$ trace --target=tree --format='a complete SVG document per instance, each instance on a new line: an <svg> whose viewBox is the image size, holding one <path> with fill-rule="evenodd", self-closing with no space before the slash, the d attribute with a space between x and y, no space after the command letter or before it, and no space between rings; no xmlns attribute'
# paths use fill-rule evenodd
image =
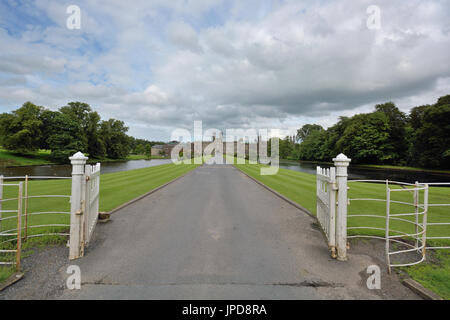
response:
<svg viewBox="0 0 450 320"><path fill-rule="evenodd" d="M88 104L79 102L70 102L67 106L60 108L60 112L70 117L80 125L81 129L81 135L77 138L80 139L83 146L82 150L88 153L91 158L102 158L105 156L106 152L105 146L99 134L100 117L98 113L93 111Z"/></svg>
<svg viewBox="0 0 450 320"><path fill-rule="evenodd" d="M48 149L52 150L48 144L48 139L51 135L55 133L55 128L56 128L55 124L57 121L56 119L60 113L57 111L53 111L44 109L41 115L42 127L42 133L40 141L40 148L43 149Z"/></svg>
<svg viewBox="0 0 450 320"><path fill-rule="evenodd" d="M306 125L297 131L297 139L302 141L298 148L294 146L292 153L302 160L323 161L329 161L342 151L352 158L352 163L409 164L413 166L450 168L450 94L442 97L433 105L426 105L413 108L408 116L402 112L391 102L376 105L374 113L360 114L350 117L341 117L337 123L326 130L317 125Z"/></svg>
<svg viewBox="0 0 450 320"><path fill-rule="evenodd" d="M80 131L81 131L80 124L72 117L64 113L55 112L48 124L50 134L47 139L46 143L51 150L51 157L56 161L64 163L69 161L69 157L80 150L84 147L83 142L79 139Z"/></svg>
<svg viewBox="0 0 450 320"><path fill-rule="evenodd" d="M112 119L107 120L109 121L102 121L100 127L99 133L104 143L106 149L106 153L109 158L116 159L123 159L129 154L130 150L130 140L126 133L128 130L123 121Z"/></svg>
<svg viewBox="0 0 450 320"><path fill-rule="evenodd" d="M409 147L408 146L408 142L406 136L406 129L408 122L406 114L402 112L396 107L394 103L390 102L387 103L375 105L376 112L383 112L387 116L388 122L388 126L389 138L390 142L394 148L395 152L391 153L391 157L388 162L395 164L405 164Z"/></svg>
<svg viewBox="0 0 450 320"><path fill-rule="evenodd" d="M2 143L5 148L20 153L26 153L33 152L39 149L43 123L40 117L44 107L37 106L30 102L25 102L22 107L14 111L10 114L3 114L0 120L1 129L0 130Z"/></svg>
<svg viewBox="0 0 450 320"><path fill-rule="evenodd" d="M439 98L437 104L417 107L412 110L410 119L414 132L412 152L412 164L416 166L425 167L435 167L450 168L450 95Z"/></svg>
<svg viewBox="0 0 450 320"><path fill-rule="evenodd" d="M351 118L351 122L346 128L342 137L337 141L337 148L351 158L353 163L384 163L392 159L393 147L389 140L389 128L387 116L381 112L373 112L375 113L363 114L358 114Z"/></svg>
<svg viewBox="0 0 450 320"><path fill-rule="evenodd" d="M85 134L87 138L87 146L88 146L87 150L91 158L102 158L106 156L106 148L103 139L101 138L99 129L100 127L100 115L96 112L91 112L88 114L87 121L85 130Z"/></svg>
<svg viewBox="0 0 450 320"><path fill-rule="evenodd" d="M147 159L150 159L151 157L151 147L149 146L145 148L144 154L146 155Z"/></svg>
<svg viewBox="0 0 450 320"><path fill-rule="evenodd" d="M312 133L316 131L322 131L324 130L322 126L315 124L306 124L301 128L297 130L297 137L296 135L297 140L302 141L303 141Z"/></svg>
<svg viewBox="0 0 450 320"><path fill-rule="evenodd" d="M292 138L288 136L284 138L286 139L279 139L279 157L282 159L288 159L292 154L293 148L293 144L291 139Z"/></svg>
<svg viewBox="0 0 450 320"><path fill-rule="evenodd" d="M10 134L10 129L11 123L15 122L15 117L13 114L9 113L3 113L1 114L0 115L0 144L4 146Z"/></svg>
<svg viewBox="0 0 450 320"><path fill-rule="evenodd" d="M323 137L324 137L324 130L313 130L305 137L303 141L299 147L299 159L309 161L318 161L322 160L320 152L322 148L324 141Z"/></svg>

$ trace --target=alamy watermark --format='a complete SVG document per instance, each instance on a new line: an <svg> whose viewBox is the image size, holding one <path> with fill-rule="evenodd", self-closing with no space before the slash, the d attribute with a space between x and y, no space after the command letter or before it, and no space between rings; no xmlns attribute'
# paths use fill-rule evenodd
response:
<svg viewBox="0 0 450 320"><path fill-rule="evenodd" d="M370 275L367 280L366 283L368 289L371 290L377 289L381 289L381 274L380 267L376 265L371 265L367 268L366 272Z"/></svg>
<svg viewBox="0 0 450 320"><path fill-rule="evenodd" d="M367 28L370 30L380 30L381 28L381 10L379 6L375 5L370 5L367 9L366 11L369 16L368 17L366 21Z"/></svg>
<svg viewBox="0 0 450 320"><path fill-rule="evenodd" d="M71 5L67 7L66 12L69 16L66 21L66 25L69 30L81 29L81 10L79 6L75 5Z"/></svg>
<svg viewBox="0 0 450 320"><path fill-rule="evenodd" d="M70 275L67 279L66 282L67 288L70 290L80 290L81 288L81 270L79 266L75 265L70 265L67 269L66 273Z"/></svg>
<svg viewBox="0 0 450 320"><path fill-rule="evenodd" d="M271 166L261 166L260 171L261 175L274 175L278 173L279 165L279 138L269 138L272 133L270 129L225 129L225 137L221 130L211 128L203 131L202 121L194 121L194 131L192 135L188 129L177 129L172 132L171 141L185 141L176 145L171 152L171 159L176 164L202 164L204 160L206 164L233 164L237 161L237 164L262 164ZM270 141L270 157L269 154L268 141Z"/></svg>

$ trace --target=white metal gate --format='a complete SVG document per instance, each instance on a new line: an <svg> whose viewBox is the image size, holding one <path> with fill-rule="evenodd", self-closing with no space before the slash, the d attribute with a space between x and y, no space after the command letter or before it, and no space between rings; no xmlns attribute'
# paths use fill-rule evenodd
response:
<svg viewBox="0 0 450 320"><path fill-rule="evenodd" d="M332 256L335 257L336 253L336 224L335 220L336 216L336 170L334 167L330 168L325 168L317 167L317 173L316 177L317 183L317 218L326 236L329 248L332 252Z"/></svg>
<svg viewBox="0 0 450 320"><path fill-rule="evenodd" d="M84 244L87 246L90 241L98 219L99 209L99 202L100 180L100 163L95 164L94 166L88 165L85 166L85 199L84 226Z"/></svg>
<svg viewBox="0 0 450 320"><path fill-rule="evenodd" d="M427 223L428 197L428 185L420 185L416 184L412 189L407 188L397 189L392 189L387 186L386 205L386 222L385 235L386 247L386 261L389 273L392 267L411 266L420 263L425 260L426 233ZM390 198L393 192L413 192L413 204L401 201L394 201ZM411 205L415 208L414 212L399 213L391 214L391 204L396 203L407 205ZM418 254L414 261L400 262L392 262L391 256L414 252ZM406 232L399 230L394 230L391 226L391 221L397 221L406 224L413 225L415 230L411 233ZM420 205L419 192L423 190L423 203ZM403 248L395 248L391 244L399 244ZM407 241L412 239L412 244Z"/></svg>
<svg viewBox="0 0 450 320"><path fill-rule="evenodd" d="M445 227L447 231L444 235L438 236L429 236L430 232L427 233L426 240L433 240L427 243L426 250L433 249L431 250L442 249L450 249L450 217L447 217L447 220L439 222L434 220L432 216L427 219L427 228L431 231L435 230L439 228ZM442 182L440 183L426 183L431 188L428 188L433 196L433 187L447 187L449 196L446 201L450 199L450 182ZM450 207L450 203L444 203L440 202L438 203L428 203L428 206L431 212L433 212L433 207ZM446 214L450 216L450 212L448 210ZM442 243L435 243L436 240ZM432 242L434 244L429 244Z"/></svg>
<svg viewBox="0 0 450 320"><path fill-rule="evenodd" d="M21 243L22 239L21 235L22 225L21 227L22 217L22 201L23 183L21 182L14 184L4 184L3 177L0 177L0 267L5 266L10 266L15 265L17 272L20 271L21 253ZM17 187L18 189L17 198L4 199L3 194L3 187L9 188L10 187ZM12 202L17 202L17 209L8 208L10 210L4 210L3 205L4 202ZM6 227L2 224L6 224L7 220L17 223L15 227L9 226ZM16 245L8 248L3 248L4 245L13 241L16 240ZM8 215L5 217L3 216L3 212Z"/></svg>
<svg viewBox="0 0 450 320"><path fill-rule="evenodd" d="M70 158L72 166L72 182L71 211L69 251L69 259L73 260L84 256L84 248L88 245L91 240L94 229L98 220L99 208L100 174L100 164L98 163L94 166L86 165L87 158L80 151Z"/></svg>
<svg viewBox="0 0 450 320"><path fill-rule="evenodd" d="M390 274L392 267L396 267L411 266L425 261L428 202L428 185L416 183L415 184L386 180L350 180L349 183L382 183L386 185L385 198L348 198L349 203L364 201L363 202L368 203L367 211L348 214L347 216L349 220L363 218L367 218L367 225L350 226L346 229L353 233L347 238L371 238L385 240L385 251L386 263ZM370 204L372 202L385 202L386 206L384 212L379 211L375 212ZM407 195L404 200L395 200L392 195L405 192ZM393 205L397 206L396 211L392 210ZM374 234L381 231L383 236ZM383 227L375 221L383 222Z"/></svg>

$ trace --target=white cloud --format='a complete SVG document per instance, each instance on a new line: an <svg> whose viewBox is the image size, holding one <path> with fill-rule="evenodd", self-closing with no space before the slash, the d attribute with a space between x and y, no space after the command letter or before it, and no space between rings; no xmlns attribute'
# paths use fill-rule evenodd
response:
<svg viewBox="0 0 450 320"><path fill-rule="evenodd" d="M197 34L193 28L189 25L183 22L175 22L169 26L168 31L168 36L170 40L175 45L183 49L187 49L196 52L201 52L202 50L199 43Z"/></svg>
<svg viewBox="0 0 450 320"><path fill-rule="evenodd" d="M64 58L53 58L46 56L35 57L31 56L19 55L3 55L0 60L0 72L16 74L29 74L37 72L54 73L63 72L66 61Z"/></svg>
<svg viewBox="0 0 450 320"><path fill-rule="evenodd" d="M65 7L56 0L36 0L36 6L47 14L52 23L47 26L29 26L22 34L13 36L0 27L0 84L0 107L11 109L27 100L54 108L73 100L85 101L100 111L103 117L117 117L133 125L130 132L145 133L148 138L169 132L174 127L191 127L193 120L204 120L206 126L221 128L234 127L296 127L308 122L316 122L329 127L339 116L370 111L376 103L392 100L404 110L425 103L432 103L441 95L448 94L450 74L450 28L449 21L450 3L439 1L378 1L382 16L382 30L368 30L366 25L368 1L355 2L348 0L319 3L312 1L259 1L222 3L204 0L190 1L133 1L132 5L122 1L79 1L82 12L82 30L73 33L65 28Z"/></svg>

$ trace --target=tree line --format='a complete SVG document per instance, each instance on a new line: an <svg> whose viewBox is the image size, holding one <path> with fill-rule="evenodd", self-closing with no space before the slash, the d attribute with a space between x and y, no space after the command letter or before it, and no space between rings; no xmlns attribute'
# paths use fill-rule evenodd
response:
<svg viewBox="0 0 450 320"><path fill-rule="evenodd" d="M340 117L336 124L326 129L316 124L307 124L298 130L296 137L287 137L280 141L280 157L288 159L329 162L338 154L342 152L352 159L352 163L365 164L381 164L430 168L450 168L450 94L439 98L435 104L413 107L409 114L402 112L391 102L376 105L372 113L358 114L352 117Z"/></svg>
<svg viewBox="0 0 450 320"><path fill-rule="evenodd" d="M51 150L51 158L55 161L63 163L68 161L68 157L79 151L88 154L90 158L99 159L125 159L130 153L150 155L151 146L162 142L153 142L142 139L137 139L127 135L128 128L123 121L114 119L102 120L99 114L93 110L88 104L80 102L71 102L57 111L53 111L41 106L36 105L30 102L26 102L19 108L9 113L0 114L0 144L6 149L21 154L29 154L41 149Z"/></svg>

